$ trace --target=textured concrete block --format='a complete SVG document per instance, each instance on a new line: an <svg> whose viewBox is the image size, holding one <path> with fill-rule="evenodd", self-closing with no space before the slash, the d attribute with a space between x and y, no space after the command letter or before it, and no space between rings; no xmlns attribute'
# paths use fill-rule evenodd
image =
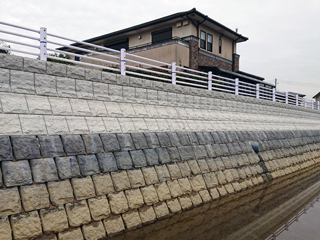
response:
<svg viewBox="0 0 320 240"><path fill-rule="evenodd" d="M75 87L75 79L66 78L58 77L57 78L57 93L59 97L77 98Z"/></svg>
<svg viewBox="0 0 320 240"><path fill-rule="evenodd" d="M0 92L9 92L11 91L10 86L10 82L9 78L10 74L9 73L9 69L0 69Z"/></svg>
<svg viewBox="0 0 320 240"><path fill-rule="evenodd" d="M12 114L8 115L2 114L0 116L0 122L2 123L0 126L0 132L4 135L22 135L21 123L20 122L18 114Z"/></svg>
<svg viewBox="0 0 320 240"><path fill-rule="evenodd" d="M170 179L170 174L166 166L167 165L163 165L159 166L155 166L155 169L156 171L160 182L164 182Z"/></svg>
<svg viewBox="0 0 320 240"><path fill-rule="evenodd" d="M115 152L114 155L117 161L117 163L118 169L122 170L131 169L133 168L131 157L130 158L129 152L125 151L121 151L123 152Z"/></svg>
<svg viewBox="0 0 320 240"><path fill-rule="evenodd" d="M171 159L169 154L166 148L156 148L156 151L158 155L161 165L162 164L170 163L171 161Z"/></svg>
<svg viewBox="0 0 320 240"><path fill-rule="evenodd" d="M203 159L207 157L208 157L205 147L206 146L200 145L198 146L193 146L193 148L195 155L197 159Z"/></svg>
<svg viewBox="0 0 320 240"><path fill-rule="evenodd" d="M4 179L4 184L8 187L24 185L28 184L32 184L32 180L31 171L29 164L27 160L22 160L24 161L18 161L14 162L10 161L3 161L1 165L3 177Z"/></svg>
<svg viewBox="0 0 320 240"><path fill-rule="evenodd" d="M108 237L111 237L115 235L119 234L125 230L125 227L122 219L120 215L118 216L114 216L110 217L107 219L103 220L104 225L107 233Z"/></svg>
<svg viewBox="0 0 320 240"><path fill-rule="evenodd" d="M139 209L139 213L142 223L145 225L149 224L155 221L156 219L156 215L154 210L152 206L146 206L144 207Z"/></svg>
<svg viewBox="0 0 320 240"><path fill-rule="evenodd" d="M159 182L159 180L157 176L157 174L154 167L149 167L145 168L142 168L142 173L143 173L146 184L149 185L154 184Z"/></svg>
<svg viewBox="0 0 320 240"><path fill-rule="evenodd" d="M147 164L150 166L159 165L159 159L158 155L155 150L156 149L144 149L144 153L147 161Z"/></svg>
<svg viewBox="0 0 320 240"><path fill-rule="evenodd" d="M206 186L203 178L202 175L196 175L198 176L191 177L190 180L191 185L194 191L197 191L206 190Z"/></svg>
<svg viewBox="0 0 320 240"><path fill-rule="evenodd" d="M209 190L201 190L203 191L199 191L199 195L200 195L204 203L210 203L208 202L212 201L212 199L208 191Z"/></svg>
<svg viewBox="0 0 320 240"><path fill-rule="evenodd" d="M138 149L144 149L148 148L147 140L146 139L143 133L132 133L131 136L134 143L135 148Z"/></svg>
<svg viewBox="0 0 320 240"><path fill-rule="evenodd" d="M131 188L130 183L130 181L126 171L121 171L123 172L112 172L111 175L114 185L114 187L116 191L120 191L124 190L129 189Z"/></svg>
<svg viewBox="0 0 320 240"><path fill-rule="evenodd" d="M46 158L44 159L32 159L30 162L31 167L34 181L36 183L40 183L47 182L51 181L58 180L58 175L56 166L53 158Z"/></svg>
<svg viewBox="0 0 320 240"><path fill-rule="evenodd" d="M172 179L177 179L182 177L180 170L177 164L167 164L167 167L169 171L170 175Z"/></svg>
<svg viewBox="0 0 320 240"><path fill-rule="evenodd" d="M169 210L165 202L162 202L154 205L154 210L156 214L158 220L168 217L170 213L169 214Z"/></svg>
<svg viewBox="0 0 320 240"><path fill-rule="evenodd" d="M76 93L78 98L87 99L93 99L93 86L92 81L78 80L76 80Z"/></svg>
<svg viewBox="0 0 320 240"><path fill-rule="evenodd" d="M181 160L179 152L177 148L175 147L171 147L167 148L168 153L170 157L171 161L176 162Z"/></svg>
<svg viewBox="0 0 320 240"><path fill-rule="evenodd" d="M139 188L137 189L126 190L125 193L128 203L130 209L137 209L141 207L144 203L143 197Z"/></svg>
<svg viewBox="0 0 320 240"><path fill-rule="evenodd" d="M167 134L168 133L162 132L158 132L160 133L156 133L157 137L158 137L159 141L161 147L171 147L171 143L169 138Z"/></svg>
<svg viewBox="0 0 320 240"><path fill-rule="evenodd" d="M106 130L104 122L102 118L100 117L86 117L85 119L88 127L89 129L90 134L105 133L106 133Z"/></svg>
<svg viewBox="0 0 320 240"><path fill-rule="evenodd" d="M4 217L15 214L19 213L23 210L21 208L20 197L19 193L18 188L14 187L16 188L4 189L0 189L0 217Z"/></svg>
<svg viewBox="0 0 320 240"><path fill-rule="evenodd" d="M85 149L83 141L80 135L62 135L61 138L62 138L62 142L64 146L65 151L68 156L86 154Z"/></svg>
<svg viewBox="0 0 320 240"><path fill-rule="evenodd" d="M143 151L142 150L139 150L135 151L130 151L130 153L134 167L137 168L143 167L147 166L147 161Z"/></svg>
<svg viewBox="0 0 320 240"><path fill-rule="evenodd" d="M190 194L189 195L193 205L196 207L201 205L203 203L202 200L202 199L198 192L193 192Z"/></svg>
<svg viewBox="0 0 320 240"><path fill-rule="evenodd" d="M115 159L113 154L111 153L98 153L97 156L101 172L109 172L116 171L118 170L117 165L116 159Z"/></svg>
<svg viewBox="0 0 320 240"><path fill-rule="evenodd" d="M108 195L109 202L112 213L117 214L123 213L128 211L128 204L127 200L123 191L117 193L111 194Z"/></svg>
<svg viewBox="0 0 320 240"><path fill-rule="evenodd" d="M123 214L122 217L124 221L125 225L128 230L132 230L138 228L142 226L142 223L139 215L137 210L134 210Z"/></svg>
<svg viewBox="0 0 320 240"><path fill-rule="evenodd" d="M151 205L156 203L159 202L158 196L156 191L153 185L149 185L151 186L143 187L141 188L142 196L143 194L144 201L146 205Z"/></svg>
<svg viewBox="0 0 320 240"><path fill-rule="evenodd" d="M4 240L12 240L12 233L9 220L7 217L3 217L5 218L0 218L0 238Z"/></svg>
<svg viewBox="0 0 320 240"><path fill-rule="evenodd" d="M106 231L102 222L101 221L97 221L87 225L82 226L82 232L84 236L85 239L90 240L105 239L106 237Z"/></svg>
<svg viewBox="0 0 320 240"><path fill-rule="evenodd" d="M208 145L205 145L206 150L209 158L213 158L216 157L216 154L211 144L206 144Z"/></svg>
<svg viewBox="0 0 320 240"><path fill-rule="evenodd" d="M86 200L82 200L75 203L69 203L65 205L66 210L69 222L70 227L77 227L81 225L90 223L91 222L91 218L90 213Z"/></svg>
<svg viewBox="0 0 320 240"><path fill-rule="evenodd" d="M57 98L49 97L50 104L52 111L53 114L56 115L73 115L73 114L70 103L68 98Z"/></svg>
<svg viewBox="0 0 320 240"><path fill-rule="evenodd" d="M170 212L171 213L177 213L181 211L181 207L178 199L173 199L168 201L167 200L167 205Z"/></svg>
<svg viewBox="0 0 320 240"><path fill-rule="evenodd" d="M85 71L85 79L87 80L100 82L101 80L101 73L103 73L99 70L91 69L86 68Z"/></svg>
<svg viewBox="0 0 320 240"><path fill-rule="evenodd" d="M40 61L36 59L24 58L24 71L31 72L42 73L46 73L46 62L44 61Z"/></svg>
<svg viewBox="0 0 320 240"><path fill-rule="evenodd" d="M101 197L88 199L88 203L91 215L93 219L94 220L96 221L104 219L109 217L110 215L110 211L109 204L107 200L106 196L99 196Z"/></svg>
<svg viewBox="0 0 320 240"><path fill-rule="evenodd" d="M159 201L164 201L172 198L171 197L170 191L166 183L164 182L161 183L157 184L154 185L158 195L159 199Z"/></svg>
<svg viewBox="0 0 320 240"><path fill-rule="evenodd" d="M93 182L90 176L89 176L85 178L75 178L71 179L72 186L73 188L74 194L77 200L81 200L91 198L96 196L94 187Z"/></svg>
<svg viewBox="0 0 320 240"><path fill-rule="evenodd" d="M207 163L205 159L201 159L197 161L200 169L202 173L208 173L210 171Z"/></svg>
<svg viewBox="0 0 320 240"><path fill-rule="evenodd" d="M180 140L181 145L184 146L190 146L191 144L188 136L187 133L183 132L177 132L177 134Z"/></svg>
<svg viewBox="0 0 320 240"><path fill-rule="evenodd" d="M89 124L87 124L86 118L82 117L68 117L67 115L66 119L70 132L70 134L89 134L90 132L89 128L88 127Z"/></svg>
<svg viewBox="0 0 320 240"><path fill-rule="evenodd" d="M73 228L75 229L71 229L67 231L58 233L58 239L61 240L82 240L84 239L83 236L82 232L80 228Z"/></svg>
<svg viewBox="0 0 320 240"><path fill-rule="evenodd" d="M47 74L58 76L62 76L65 77L66 75L66 73L67 65L60 63L51 62L47 62Z"/></svg>
<svg viewBox="0 0 320 240"><path fill-rule="evenodd" d="M43 74L35 74L35 86L36 92L38 95L53 96L57 96L56 83L56 77Z"/></svg>
<svg viewBox="0 0 320 240"><path fill-rule="evenodd" d="M74 199L73 190L72 188L69 180L63 180L65 181L53 182L49 182L47 185L50 197L50 199L53 205L57 206L72 202L73 202Z"/></svg>
<svg viewBox="0 0 320 240"><path fill-rule="evenodd" d="M122 151L127 151L134 150L135 148L133 142L133 141L130 134L117 134L117 137L119 141L120 147Z"/></svg>
<svg viewBox="0 0 320 240"><path fill-rule="evenodd" d="M183 162L178 162L177 164L180 169L181 175L183 177L189 177L191 174L191 170L189 166L187 161Z"/></svg>
<svg viewBox="0 0 320 240"><path fill-rule="evenodd" d="M22 131L24 135L45 135L47 134L47 130L45 124L44 119L42 115L20 115L20 120Z"/></svg>
<svg viewBox="0 0 320 240"><path fill-rule="evenodd" d="M12 148L11 143L9 137L0 137L0 161L7 160L13 160Z"/></svg>
<svg viewBox="0 0 320 240"><path fill-rule="evenodd" d="M116 134L101 134L100 136L104 146L105 151L108 152L113 152L120 151L120 147Z"/></svg>
<svg viewBox="0 0 320 240"><path fill-rule="evenodd" d="M40 158L40 154L38 142L35 136L27 136L23 137L17 136L13 136L11 139L13 147L14 155L17 160L24 159L31 159Z"/></svg>
<svg viewBox="0 0 320 240"><path fill-rule="evenodd" d="M22 113L27 114L29 113L28 106L27 104L25 95L21 94L15 94L9 93L11 94L1 94L1 99L3 112L6 113Z"/></svg>
<svg viewBox="0 0 320 240"><path fill-rule="evenodd" d="M77 158L82 176L89 176L91 175L100 173L99 167L97 159L95 155L79 155Z"/></svg>
<svg viewBox="0 0 320 240"><path fill-rule="evenodd" d="M93 134L91 135L83 135L82 137L85 145L86 151L86 152L90 154L91 153L100 153L104 152L103 145L99 135L97 134Z"/></svg>
<svg viewBox="0 0 320 240"><path fill-rule="evenodd" d="M21 198L24 209L26 212L37 210L44 208L48 208L50 206L49 195L45 184L39 184L37 185L33 185L21 186L20 189Z"/></svg>
<svg viewBox="0 0 320 240"><path fill-rule="evenodd" d="M41 209L40 211L40 215L42 223L44 233L48 234L51 233L55 233L64 231L68 229L69 227L67 215L65 209L63 205L62 205L52 209Z"/></svg>
<svg viewBox="0 0 320 240"><path fill-rule="evenodd" d="M183 194L188 194L192 192L192 188L188 178L180 178L182 179L178 179L178 182L180 186L181 190Z"/></svg>
<svg viewBox="0 0 320 240"><path fill-rule="evenodd" d="M93 82L93 89L94 99L97 100L110 100L109 95L109 88L108 84L96 82Z"/></svg>
<svg viewBox="0 0 320 240"><path fill-rule="evenodd" d="M119 106L121 110L122 114L122 116L128 118L132 118L136 117L134 110L131 104L125 103L119 103Z"/></svg>
<svg viewBox="0 0 320 240"><path fill-rule="evenodd" d="M176 147L181 146L180 140L178 135L176 134L178 133L172 132L168 132L167 134L170 140L171 144L171 145Z"/></svg>
<svg viewBox="0 0 320 240"><path fill-rule="evenodd" d="M78 79L84 79L85 77L85 68L74 66L72 66L68 65L67 68L67 77Z"/></svg>
<svg viewBox="0 0 320 240"><path fill-rule="evenodd" d="M19 56L12 55L6 54L0 54L0 67L4 68L15 69L22 70L23 68L23 61L24 59Z"/></svg>
<svg viewBox="0 0 320 240"><path fill-rule="evenodd" d="M11 220L11 224L13 232L13 237L18 240L21 239L27 239L34 238L38 237L42 235L42 230L41 223L39 215L37 211L18 215L13 215L10 220Z"/></svg>
<svg viewBox="0 0 320 240"><path fill-rule="evenodd" d="M63 146L61 140L59 136L40 136L38 137L40 145L41 155L46 158L51 157L64 156Z"/></svg>
<svg viewBox="0 0 320 240"><path fill-rule="evenodd" d="M34 73L23 72L11 70L11 88L12 92L18 93L31 94L35 94L35 88Z"/></svg>
<svg viewBox="0 0 320 240"><path fill-rule="evenodd" d="M121 128L121 131L124 133L128 133L135 132L136 130L134 126L133 122L131 118L118 118L119 123Z"/></svg>
<svg viewBox="0 0 320 240"><path fill-rule="evenodd" d="M60 179L66 179L76 177L80 177L80 169L76 157L72 156L70 157L59 157L55 158L55 160L58 172Z"/></svg>
<svg viewBox="0 0 320 240"><path fill-rule="evenodd" d="M76 116L91 116L91 112L89 108L89 106L86 100L76 99L70 99L70 103L73 111L73 114Z"/></svg>
<svg viewBox="0 0 320 240"><path fill-rule="evenodd" d="M178 150L180 154L181 158L181 160L185 161L195 159L194 153L192 148L189 146L184 146L182 147L178 147Z"/></svg>
<svg viewBox="0 0 320 240"><path fill-rule="evenodd" d="M172 181L168 181L167 183L168 187L170 190L170 192L171 196L175 198L183 195L183 193L179 184L178 180L174 180Z"/></svg>
<svg viewBox="0 0 320 240"><path fill-rule="evenodd" d="M191 208L192 206L192 202L189 196L186 195L178 198L182 209L185 210L187 210Z"/></svg>
<svg viewBox="0 0 320 240"><path fill-rule="evenodd" d="M91 115L95 117L98 116L108 116L104 103L101 101L88 101L89 107L91 111Z"/></svg>
<svg viewBox="0 0 320 240"><path fill-rule="evenodd" d="M144 133L145 137L146 137L147 143L150 149L151 148L156 148L160 147L160 145L157 135L154 133Z"/></svg>
<svg viewBox="0 0 320 240"><path fill-rule="evenodd" d="M145 181L142 173L140 169L137 169L133 170L129 170L127 171L128 175L131 185L132 188L137 188L143 186L145 186Z"/></svg>
<svg viewBox="0 0 320 240"><path fill-rule="evenodd" d="M218 180L214 172L210 173L203 174L203 175L207 188L211 188L215 187L219 184L218 181Z"/></svg>
<svg viewBox="0 0 320 240"><path fill-rule="evenodd" d="M114 188L112 180L110 174L102 174L100 175L93 175L92 178L94 183L96 194L99 196L108 194L114 192Z"/></svg>

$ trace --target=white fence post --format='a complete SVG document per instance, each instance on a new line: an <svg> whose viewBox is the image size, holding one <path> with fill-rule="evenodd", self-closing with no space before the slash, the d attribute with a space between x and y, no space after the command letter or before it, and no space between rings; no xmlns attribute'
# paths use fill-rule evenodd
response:
<svg viewBox="0 0 320 240"><path fill-rule="evenodd" d="M289 95L288 97L288 92L286 92L285 95L285 103L288 104L288 99Z"/></svg>
<svg viewBox="0 0 320 240"><path fill-rule="evenodd" d="M259 99L259 84L256 84L256 98Z"/></svg>
<svg viewBox="0 0 320 240"><path fill-rule="evenodd" d="M317 103L317 110L320 110L320 102L318 100Z"/></svg>
<svg viewBox="0 0 320 240"><path fill-rule="evenodd" d="M300 95L296 94L296 106L300 105L299 104L299 96Z"/></svg>
<svg viewBox="0 0 320 240"><path fill-rule="evenodd" d="M122 48L121 47L120 54L120 62L121 60L120 65L121 75L126 75L126 49Z"/></svg>
<svg viewBox="0 0 320 240"><path fill-rule="evenodd" d="M208 74L208 90L212 91L212 71L209 71Z"/></svg>
<svg viewBox="0 0 320 240"><path fill-rule="evenodd" d="M41 27L40 30L40 60L48 61L47 60L47 29L45 27Z"/></svg>
<svg viewBox="0 0 320 240"><path fill-rule="evenodd" d="M235 95L239 95L239 80L237 77L235 80Z"/></svg>
<svg viewBox="0 0 320 240"><path fill-rule="evenodd" d="M274 87L272 90L272 101L274 101L275 103L276 99L276 90Z"/></svg>
<svg viewBox="0 0 320 240"><path fill-rule="evenodd" d="M306 109L307 105L306 97L302 98L304 99L304 106Z"/></svg>
<svg viewBox="0 0 320 240"><path fill-rule="evenodd" d="M172 84L176 85L176 62L174 62L171 64L172 78Z"/></svg>

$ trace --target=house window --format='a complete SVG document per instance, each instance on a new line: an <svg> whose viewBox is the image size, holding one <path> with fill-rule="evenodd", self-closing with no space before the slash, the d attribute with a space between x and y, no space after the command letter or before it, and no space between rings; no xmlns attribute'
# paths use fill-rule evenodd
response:
<svg viewBox="0 0 320 240"><path fill-rule="evenodd" d="M206 49L206 32L205 32L201 30L200 35L200 48L205 49Z"/></svg>
<svg viewBox="0 0 320 240"><path fill-rule="evenodd" d="M222 40L220 36L219 41L219 52L221 55L222 49Z"/></svg>
<svg viewBox="0 0 320 240"><path fill-rule="evenodd" d="M207 51L208 51L212 52L212 48L213 36L211 34L207 34Z"/></svg>
<svg viewBox="0 0 320 240"><path fill-rule="evenodd" d="M152 35L152 43L162 42L163 41L167 40L172 39L172 28L170 28L172 27L156 31L151 33Z"/></svg>

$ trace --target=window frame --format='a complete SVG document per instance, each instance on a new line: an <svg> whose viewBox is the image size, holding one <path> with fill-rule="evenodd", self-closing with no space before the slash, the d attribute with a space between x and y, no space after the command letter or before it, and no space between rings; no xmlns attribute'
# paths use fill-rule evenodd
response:
<svg viewBox="0 0 320 240"><path fill-rule="evenodd" d="M207 36L206 38L207 35L205 31L201 30L200 31L200 48L206 50L206 40ZM204 39L202 39L202 33L204 33L205 34Z"/></svg>
<svg viewBox="0 0 320 240"><path fill-rule="evenodd" d="M219 41L219 54L223 53L222 52L222 39L220 36Z"/></svg>
<svg viewBox="0 0 320 240"><path fill-rule="evenodd" d="M212 52L213 50L213 35L212 35L208 33L207 34L207 51ZM211 42L209 42L209 37L211 37ZM209 45L210 44L212 45Z"/></svg>
<svg viewBox="0 0 320 240"><path fill-rule="evenodd" d="M168 27L170 28L166 28L151 32L151 40L152 44L159 43L173 39L172 38L172 27ZM162 34L162 39L158 40L159 36L161 36ZM164 37L163 36L164 34L168 35Z"/></svg>

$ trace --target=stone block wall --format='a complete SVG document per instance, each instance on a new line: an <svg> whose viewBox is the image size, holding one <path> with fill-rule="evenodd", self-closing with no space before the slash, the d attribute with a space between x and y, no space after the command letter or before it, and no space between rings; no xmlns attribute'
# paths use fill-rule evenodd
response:
<svg viewBox="0 0 320 240"><path fill-rule="evenodd" d="M270 180L298 172L318 164L320 146L319 111L267 101L129 77L88 69L0 54L0 226L0 239L101 239L129 231L230 195L236 195L255 186L262 186ZM251 140L261 143L262 151L258 154L253 151L250 145Z"/></svg>

